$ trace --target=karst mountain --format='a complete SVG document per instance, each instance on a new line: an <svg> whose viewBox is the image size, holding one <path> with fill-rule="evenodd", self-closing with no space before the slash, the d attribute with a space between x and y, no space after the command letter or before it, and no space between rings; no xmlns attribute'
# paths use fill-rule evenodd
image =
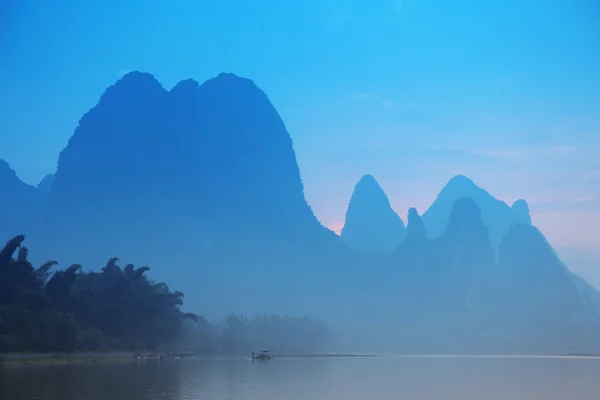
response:
<svg viewBox="0 0 600 400"><path fill-rule="evenodd" d="M380 335L362 341L366 350L431 353L548 353L600 351L599 293L567 269L533 223L525 199L508 206L464 176L452 177L422 216L414 207L408 210L405 226L374 176L366 175L359 180L350 199L341 238L320 224L306 200L291 137L272 102L253 81L231 74L221 74L201 84L192 80L181 81L169 91L149 73L131 72L109 87L76 125L68 144L59 155L56 173L43 179L37 187L24 184L5 162L0 161L0 233L7 239L19 233L33 236L41 258L59 260L63 266L82 262L87 269L98 270L113 255L137 265L150 265L156 278L186 292L186 306L211 318L234 312L250 314L260 312L318 316L348 331Z"/></svg>

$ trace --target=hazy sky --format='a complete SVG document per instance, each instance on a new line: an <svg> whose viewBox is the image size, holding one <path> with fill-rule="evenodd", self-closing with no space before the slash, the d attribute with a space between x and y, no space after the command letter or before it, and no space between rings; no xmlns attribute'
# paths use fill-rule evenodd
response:
<svg viewBox="0 0 600 400"><path fill-rule="evenodd" d="M451 175L466 174L497 197L510 202L521 197L530 201L534 221L554 245L573 245L600 250L600 7L595 0L510 0L506 1L390 0L222 0L106 0L0 1L0 158L6 159L26 183L37 183L43 175L54 171L58 156L83 113L95 104L104 89L128 70L151 71L167 88L188 77L203 81L223 71L251 78L264 89L282 116L293 139L309 202L322 222L332 228L341 225L351 190L362 174L371 173L380 181L403 220L410 205L424 211Z"/></svg>

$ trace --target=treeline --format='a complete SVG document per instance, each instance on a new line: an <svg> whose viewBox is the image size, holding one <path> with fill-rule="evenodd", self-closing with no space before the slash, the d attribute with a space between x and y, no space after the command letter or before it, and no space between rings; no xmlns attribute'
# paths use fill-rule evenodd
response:
<svg viewBox="0 0 600 400"><path fill-rule="evenodd" d="M195 323L185 322L182 337L179 343L179 347L185 350L205 355L232 356L249 355L253 352L269 350L274 354L310 354L323 353L330 350L333 338L333 332L326 322L308 317L282 317L275 315L259 315L250 319L240 315L231 314L223 320L212 324L200 317Z"/></svg>
<svg viewBox="0 0 600 400"><path fill-rule="evenodd" d="M0 252L0 352L61 352L127 350L132 351L157 350L173 344L180 336L184 318L196 319L195 315L183 313L180 309L183 303L183 293L176 291L172 292L165 283L153 283L145 275L149 267L135 268L132 264L121 268L117 265L118 259L112 257L100 272L83 272L80 265L73 265L66 269L50 272L58 264L50 260L36 269L28 259L28 249L23 246L24 236L20 235L10 240Z"/></svg>
<svg viewBox="0 0 600 400"><path fill-rule="evenodd" d="M207 356L223 356L248 355L252 352L267 349L279 354L317 353L329 350L332 338L331 331L325 322L306 317L296 318L263 315L250 319L233 314L219 322L210 324L203 318L181 311L184 294L178 291L171 291L166 283L155 283L147 278L148 267L136 268L130 264L120 268L117 258L111 258L100 272L85 272L78 264L53 272L58 262L50 261L36 268L28 259L28 249L23 246L24 236L20 235L10 240L0 252L0 352L75 352L98 351L161 351L184 350Z"/></svg>

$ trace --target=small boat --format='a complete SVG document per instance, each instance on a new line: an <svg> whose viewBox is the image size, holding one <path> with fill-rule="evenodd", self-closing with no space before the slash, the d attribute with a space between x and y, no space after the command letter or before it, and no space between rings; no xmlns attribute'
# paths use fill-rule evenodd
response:
<svg viewBox="0 0 600 400"><path fill-rule="evenodd" d="M252 354L251 360L268 360L272 359L272 356L270 354L268 350L264 350L257 355L255 355L254 351Z"/></svg>

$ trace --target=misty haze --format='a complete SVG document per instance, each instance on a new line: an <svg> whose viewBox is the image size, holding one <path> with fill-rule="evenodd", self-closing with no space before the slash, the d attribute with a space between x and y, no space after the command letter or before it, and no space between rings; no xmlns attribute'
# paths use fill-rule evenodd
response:
<svg viewBox="0 0 600 400"><path fill-rule="evenodd" d="M600 93L600 6L583 1L551 3L530 0L495 3L468 1L456 6L440 0L308 0L304 2L127 1L27 3L11 0L0 5L0 307L0 399L130 399L398 399L597 399L600 395Z"/></svg>

